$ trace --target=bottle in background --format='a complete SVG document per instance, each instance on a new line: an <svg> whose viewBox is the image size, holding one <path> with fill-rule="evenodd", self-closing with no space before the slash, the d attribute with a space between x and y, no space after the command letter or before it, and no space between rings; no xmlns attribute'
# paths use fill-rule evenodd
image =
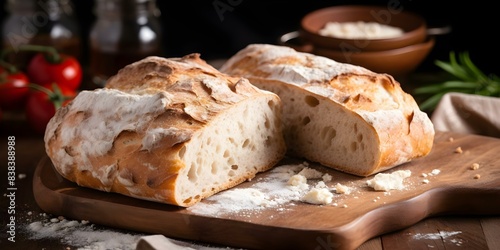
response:
<svg viewBox="0 0 500 250"><path fill-rule="evenodd" d="M160 14L159 9L157 8L155 0L95 0L95 8L96 20L91 29L90 36L90 74L95 87L103 87L107 79L118 72L118 70L131 63L152 55L162 56L162 45L161 41L162 37L161 26L159 18Z"/></svg>
<svg viewBox="0 0 500 250"><path fill-rule="evenodd" d="M8 0L6 4L7 15L2 24L2 49L12 49L14 53L9 53L7 60L22 69L26 66L33 54L32 52L26 52L18 51L19 46L27 44L53 46L60 52L74 56L81 60L81 36L79 26L73 11L73 6L71 0Z"/></svg>

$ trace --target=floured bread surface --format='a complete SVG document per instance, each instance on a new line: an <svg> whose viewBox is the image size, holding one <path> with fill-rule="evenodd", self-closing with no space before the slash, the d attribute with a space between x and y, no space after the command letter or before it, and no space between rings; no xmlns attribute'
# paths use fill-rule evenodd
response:
<svg viewBox="0 0 500 250"><path fill-rule="evenodd" d="M290 153L345 172L361 176L368 176L428 154L432 148L434 136L434 127L426 113L421 111L412 96L404 92L397 81L387 74L379 74L358 66L340 63L324 57L298 52L288 47L263 44L252 44L241 50L226 62L220 70L225 73L246 78L259 88L271 91L279 95L284 106L285 137Z"/></svg>
<svg viewBox="0 0 500 250"><path fill-rule="evenodd" d="M224 75L200 59L197 53L180 58L169 58L149 57L125 67L116 75L109 79L105 88L82 92L68 105L59 109L48 125L45 136L46 150L58 172L67 179L83 186L110 192L115 192L138 198L182 206L191 206L202 199L252 178L259 172L267 170L281 160L286 152L280 116L282 110L280 99L273 93L261 90L250 84L246 79Z"/></svg>

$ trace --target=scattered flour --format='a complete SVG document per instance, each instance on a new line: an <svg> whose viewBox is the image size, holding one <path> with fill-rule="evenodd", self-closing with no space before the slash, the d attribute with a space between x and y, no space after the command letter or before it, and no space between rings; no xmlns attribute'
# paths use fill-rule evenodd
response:
<svg viewBox="0 0 500 250"><path fill-rule="evenodd" d="M348 195L352 193L353 188L339 183L330 188L324 181L331 182L332 176L312 168L310 168L308 162L294 165L284 165L276 167L269 172L265 177L260 177L257 182L246 188L233 188L214 195L186 209L195 214L217 217L219 217L229 214L236 214L243 216L251 217L254 213L270 208L277 208L277 211L283 211L285 203L293 205L293 202L304 202L317 205L325 205L329 204L336 206L333 202L335 195ZM386 191L394 189L401 190L404 188L403 180L411 175L411 170L399 170L390 174L380 173L376 175L373 179L367 181L368 185L378 191L382 190Z"/></svg>
<svg viewBox="0 0 500 250"><path fill-rule="evenodd" d="M275 207L294 201L299 201L303 194L310 186L300 177L296 177L292 180L290 180L296 173L305 167L302 163L297 165L285 165L275 168L265 177L250 187L246 188L233 188L219 193L207 198L203 201L192 206L186 209L196 214L216 216L220 216L224 214L233 213L255 212L266 208Z"/></svg>
<svg viewBox="0 0 500 250"><path fill-rule="evenodd" d="M419 239L429 239L433 240L438 239L445 239L449 237L457 235L463 233L460 231L456 231L450 232L442 231L437 233L421 234L419 233L414 235L413 238L418 240Z"/></svg>
<svg viewBox="0 0 500 250"><path fill-rule="evenodd" d="M338 183L331 188L324 182L331 182L332 176L310 168L306 162L301 164L279 166L273 169L264 177L260 177L257 182L246 188L234 188L218 193L187 209L193 213L217 217L225 214L232 213L251 216L255 212L268 208L273 208L277 211L284 211L286 204L293 206L293 202L305 202L318 205L325 205L329 204L334 207L348 208L347 204L340 205L332 200L339 194L347 195L351 193L352 188ZM42 220L29 223L24 228L33 240L47 238L59 239L64 244L75 247L80 250L105 250L110 249L135 250L139 240L148 235L126 233L110 230L100 229L87 221L68 220L62 217L51 218L46 216ZM399 170L390 174L380 173L365 183L377 190L404 189L403 180L411 175L411 170ZM435 234L417 234L412 237L416 239L443 239L462 233L458 232L442 232ZM435 169L424 176L436 176L441 172ZM192 244L195 249L214 249L216 248L204 247ZM460 239L454 239L449 242L463 243ZM376 203L381 197L372 200Z"/></svg>
<svg viewBox="0 0 500 250"><path fill-rule="evenodd" d="M413 235L413 239L418 240L441 240L450 242L458 246L460 246L463 244L463 240L459 238L453 238L449 239L450 237L458 235L462 233L461 231L453 231L449 232L445 231L440 231L442 232L434 233L422 234L420 233Z"/></svg>
<svg viewBox="0 0 500 250"><path fill-rule="evenodd" d="M27 224L23 228L32 240L51 239L57 239L63 244L68 245L67 250L74 247L79 250L136 250L140 241L147 241L153 237L169 243L169 247L161 249L192 250L237 250L228 247L224 248L206 246L201 244L167 238L162 235L133 234L121 232L119 230L101 229L97 229L95 225L86 221L68 220L62 217L50 217L46 214L42 214L43 219L39 221L35 221Z"/></svg>
<svg viewBox="0 0 500 250"><path fill-rule="evenodd" d="M430 183L430 179L427 178L430 177L431 177L439 175L441 172L442 171L438 169L434 169L430 172L426 173L421 173L421 175L420 176L424 178L421 182L422 184L426 184Z"/></svg>
<svg viewBox="0 0 500 250"><path fill-rule="evenodd" d="M323 180L331 180L331 176L309 167L306 161L305 163L294 165L285 165L279 166L271 170L268 175L258 180L258 182L247 188L235 188L224 191L212 196L193 206L187 209L193 213L214 216L220 216L230 213L250 214L250 213L264 209L273 207L277 207L294 202L304 202L325 205L331 203L333 199L333 195L328 187ZM315 185L308 183L309 178L315 181Z"/></svg>
<svg viewBox="0 0 500 250"><path fill-rule="evenodd" d="M199 203L187 209L192 212L198 214L212 215L243 212L251 210L259 210L278 205L278 201L272 200L269 195L256 188L234 188L210 197L205 200L204 203Z"/></svg>
<svg viewBox="0 0 500 250"><path fill-rule="evenodd" d="M137 234L131 234L123 233L107 230L97 230L94 225L90 224L86 221L68 220L64 218L47 218L40 221L31 222L25 226L25 230L29 233L31 239L42 239L46 238L59 239L64 244L76 247L80 250L105 250L109 249L134 250L139 239L143 235Z"/></svg>

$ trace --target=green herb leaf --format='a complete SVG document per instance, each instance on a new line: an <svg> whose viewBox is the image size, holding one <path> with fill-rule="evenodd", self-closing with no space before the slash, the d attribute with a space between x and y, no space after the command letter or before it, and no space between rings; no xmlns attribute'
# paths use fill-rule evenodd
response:
<svg viewBox="0 0 500 250"><path fill-rule="evenodd" d="M493 75L487 75L476 66L471 60L468 52L459 53L458 58L452 50L449 55L449 60L448 62L437 60L436 59L435 64L444 71L448 73L454 79L432 84L414 89L413 94L426 96L428 97L420 105L421 110L433 110L439 102L443 95L450 92L457 92L482 95L487 96L496 96L500 97L500 77Z"/></svg>
<svg viewBox="0 0 500 250"><path fill-rule="evenodd" d="M425 100L425 101L420 104L420 108L423 110L434 110L437 105L445 93L438 93Z"/></svg>

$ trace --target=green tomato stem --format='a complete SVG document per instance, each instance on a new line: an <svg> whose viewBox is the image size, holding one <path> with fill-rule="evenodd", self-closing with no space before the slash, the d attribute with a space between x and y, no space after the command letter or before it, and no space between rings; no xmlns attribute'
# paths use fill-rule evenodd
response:
<svg viewBox="0 0 500 250"><path fill-rule="evenodd" d="M37 84L31 83L27 85L29 86L28 87L35 90L43 92L49 96L49 97L55 93L49 89Z"/></svg>
<svg viewBox="0 0 500 250"><path fill-rule="evenodd" d="M1 54L0 57L0 66L6 69L9 73L14 74L12 73L17 73L18 71L17 67L14 65L3 60L3 56ZM3 55L3 50L2 53Z"/></svg>
<svg viewBox="0 0 500 250"><path fill-rule="evenodd" d="M31 51L43 53L45 55L45 59L49 62L55 64L60 63L62 60L61 56L55 48L50 46L34 45L21 45L18 50L27 51Z"/></svg>
<svg viewBox="0 0 500 250"><path fill-rule="evenodd" d="M51 63L54 64L60 63L62 60L60 53L53 47L49 46L37 45L32 45L26 44L24 45L20 45L17 49L17 51L27 51L43 53L45 57L46 60ZM0 61L1 61L5 62L5 58L7 54L15 52L14 48L3 49L0 55Z"/></svg>
<svg viewBox="0 0 500 250"><path fill-rule="evenodd" d="M68 97L63 95L63 94L57 84L53 83L53 90L51 90L40 85L31 83L28 86L33 89L39 91L43 92L48 95L49 100L53 103L56 110L61 107L62 107L63 102L68 99L70 98Z"/></svg>

